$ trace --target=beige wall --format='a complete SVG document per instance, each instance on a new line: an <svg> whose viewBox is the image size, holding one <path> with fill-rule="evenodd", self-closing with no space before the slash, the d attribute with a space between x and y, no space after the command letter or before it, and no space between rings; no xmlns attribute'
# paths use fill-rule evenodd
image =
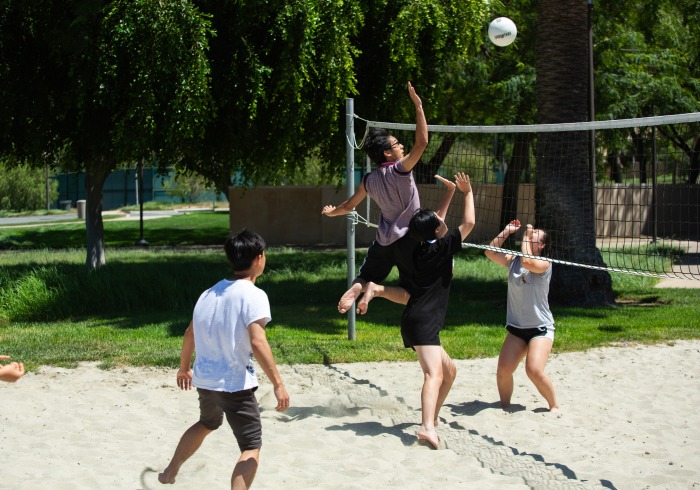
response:
<svg viewBox="0 0 700 490"><path fill-rule="evenodd" d="M347 218L343 217L330 218L321 214L322 207L329 204L336 205L346 200L346 188L339 189L332 186L316 187L310 186L262 187L245 190L230 188L229 197L231 230L236 231L246 227L260 234L271 245L308 245L327 244L334 245L346 243L346 228ZM360 245L365 243L369 244L375 235L376 229L363 226L356 226L356 243Z"/></svg>
<svg viewBox="0 0 700 490"><path fill-rule="evenodd" d="M259 233L271 245L341 245L346 243L346 217L331 218L321 214L322 207L328 204L337 205L346 199L346 190L330 186L316 187L310 186L262 187L245 190L231 187L229 197L231 230L236 231L246 227ZM500 205L502 185L486 184L475 187L477 224L470 238L472 242L488 241L499 232ZM520 185L519 215L529 222L534 221L534 205L531 211L524 209L528 202L534 202L534 185ZM369 245L375 237L376 229L359 223L355 228L357 246ZM458 216L462 212L463 200L454 197L448 216ZM433 209L438 203L424 200L421 205ZM360 210L361 215L366 216L364 201ZM447 221L451 228L459 223ZM430 194L423 191L419 185L421 196Z"/></svg>
<svg viewBox="0 0 700 490"><path fill-rule="evenodd" d="M329 218L320 213L323 206L329 204L337 205L346 199L346 190L330 186L318 187L286 187L261 187L244 191L237 188L230 188L230 222L232 232L247 227L262 235L269 245L341 245L346 243L346 217ZM653 194L651 187L624 187L612 185L599 187L597 191L597 236L635 237L653 234L651 206ZM700 186L684 187L657 186L658 235L679 235L697 237L698 216L685 216L693 212L697 214ZM474 185L477 224L468 241L474 243L488 243L499 231L502 185L494 184ZM520 220L531 223L535 221L534 184L520 184L518 216ZM377 229L358 224L356 228L356 246L369 246L375 235ZM459 216L463 203L457 190L448 216ZM422 198L422 207L436 208L437 203ZM419 186L421 197L432 194ZM457 226L456 222L448 220L448 227ZM359 214L366 216L363 203Z"/></svg>

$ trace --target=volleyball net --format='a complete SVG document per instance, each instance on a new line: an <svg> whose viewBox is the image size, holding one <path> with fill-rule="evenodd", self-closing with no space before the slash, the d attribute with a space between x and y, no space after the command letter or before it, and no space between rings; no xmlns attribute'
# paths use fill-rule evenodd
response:
<svg viewBox="0 0 700 490"><path fill-rule="evenodd" d="M499 248L488 247L490 242L513 218L543 229L551 235L551 262L624 273L700 280L700 184L700 113L580 123L510 126L428 126L430 142L414 172L422 207L435 209L446 188L433 177L437 174L452 180L458 171L470 175L474 195L477 224L465 242L465 247L497 250L519 255L522 233L514 234ZM416 125L365 120L354 114L355 135L372 127L387 128L410 153ZM368 198L351 217L360 225L376 226L380 210ZM449 228L458 226L463 208L463 195L456 191L446 219ZM364 142L360 139L352 142L357 162L365 162L362 175L372 169L361 148Z"/></svg>

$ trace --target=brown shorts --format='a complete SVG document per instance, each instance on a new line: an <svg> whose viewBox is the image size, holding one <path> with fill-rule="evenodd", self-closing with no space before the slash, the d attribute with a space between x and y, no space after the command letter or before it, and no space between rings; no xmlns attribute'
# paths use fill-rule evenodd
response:
<svg viewBox="0 0 700 490"><path fill-rule="evenodd" d="M214 391L198 388L200 411L200 422L210 430L216 430L222 425L224 413L229 424L232 429L240 450L242 451L261 448L262 442L262 427L259 406L254 392L257 388L233 392Z"/></svg>

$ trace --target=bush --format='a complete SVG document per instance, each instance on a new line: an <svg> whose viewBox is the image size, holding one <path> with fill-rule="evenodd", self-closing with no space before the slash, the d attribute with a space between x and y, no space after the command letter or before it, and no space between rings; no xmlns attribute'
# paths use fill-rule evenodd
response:
<svg viewBox="0 0 700 490"><path fill-rule="evenodd" d="M26 164L15 164L5 160L0 160L0 210L17 211L32 211L46 208L46 191L45 174L43 168L33 168ZM58 182L52 179L49 183L49 202L55 202L58 198Z"/></svg>

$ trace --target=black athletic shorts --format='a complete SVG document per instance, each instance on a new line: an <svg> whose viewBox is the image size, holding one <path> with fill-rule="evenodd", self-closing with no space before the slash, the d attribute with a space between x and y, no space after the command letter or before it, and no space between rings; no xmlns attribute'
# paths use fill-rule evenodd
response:
<svg viewBox="0 0 700 490"><path fill-rule="evenodd" d="M367 254L359 270L358 277L367 282L382 283L390 273L392 268L396 266L399 272L399 285L411 293L413 284L410 282L413 253L417 242L407 235L388 245L384 246L375 241L371 245L367 250Z"/></svg>
<svg viewBox="0 0 700 490"><path fill-rule="evenodd" d="M259 449L262 444L262 427L259 406L254 393L257 388L233 392L214 391L198 388L200 411L200 422L210 430L216 430L222 425L224 413L233 432L241 451Z"/></svg>
<svg viewBox="0 0 700 490"><path fill-rule="evenodd" d="M548 328L546 327L522 328L518 328L511 325L506 325L507 331L512 334L528 343L534 338L541 337L547 337L548 332Z"/></svg>

